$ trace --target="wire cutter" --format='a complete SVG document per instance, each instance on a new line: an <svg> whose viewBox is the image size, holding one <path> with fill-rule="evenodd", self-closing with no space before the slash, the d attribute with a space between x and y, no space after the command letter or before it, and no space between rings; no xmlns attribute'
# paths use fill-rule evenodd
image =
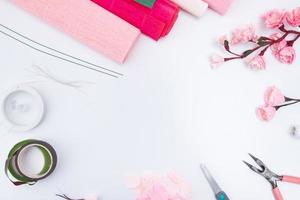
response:
<svg viewBox="0 0 300 200"><path fill-rule="evenodd" d="M252 158L257 164L261 169L259 169L244 161L243 161L250 169L264 177L271 185L273 194L276 200L283 200L283 197L278 187L278 182L287 182L296 184L300 184L300 179L299 177L285 176L286 175L281 176L276 174L267 168L266 166L261 160L250 154L249 154Z"/></svg>
<svg viewBox="0 0 300 200"><path fill-rule="evenodd" d="M217 200L229 200L228 196L226 194L219 186L208 170L205 165L201 164L201 166L200 167L207 180L213 191L215 195L216 199Z"/></svg>

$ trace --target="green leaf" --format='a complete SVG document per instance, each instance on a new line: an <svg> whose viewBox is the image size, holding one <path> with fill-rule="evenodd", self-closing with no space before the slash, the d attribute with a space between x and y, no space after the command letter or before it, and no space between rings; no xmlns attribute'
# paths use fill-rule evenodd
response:
<svg viewBox="0 0 300 200"><path fill-rule="evenodd" d="M260 41L270 41L271 39L267 37L262 36L257 40Z"/></svg>
<svg viewBox="0 0 300 200"><path fill-rule="evenodd" d="M260 46L265 46L269 44L269 42L267 41L258 41L257 45L258 44Z"/></svg>
<svg viewBox="0 0 300 200"><path fill-rule="evenodd" d="M265 46L269 44L270 44L271 39L267 37L265 37L263 36L259 38L257 42L258 45L261 46Z"/></svg>
<svg viewBox="0 0 300 200"><path fill-rule="evenodd" d="M246 50L248 51L244 51L242 55L243 58L248 56L249 55L254 51L252 50Z"/></svg>

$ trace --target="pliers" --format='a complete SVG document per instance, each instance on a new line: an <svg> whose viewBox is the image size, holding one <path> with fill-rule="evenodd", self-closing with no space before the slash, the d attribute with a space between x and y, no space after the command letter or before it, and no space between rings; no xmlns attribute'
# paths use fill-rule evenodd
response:
<svg viewBox="0 0 300 200"><path fill-rule="evenodd" d="M250 154L249 154L252 158L257 164L262 169L259 169L244 161L243 161L250 169L264 177L271 185L273 194L276 200L283 200L283 197L278 187L278 182L287 182L296 184L300 184L300 179L299 177L287 176L284 175L282 176L276 174L267 168L265 164L260 160L254 156Z"/></svg>

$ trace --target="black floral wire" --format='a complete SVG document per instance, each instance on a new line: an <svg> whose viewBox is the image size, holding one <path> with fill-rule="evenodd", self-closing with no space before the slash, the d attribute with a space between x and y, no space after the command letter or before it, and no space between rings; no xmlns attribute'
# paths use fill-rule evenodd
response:
<svg viewBox="0 0 300 200"><path fill-rule="evenodd" d="M111 74L111 73L96 69L86 65L70 60L53 54L42 50L35 47L13 36L1 30L0 29L0 33L30 48L39 52L55 58L71 63L85 68L91 70L108 75L109 76L116 78L118 78L118 75L123 75L119 73L109 70L117 74ZM30 41L34 42L35 43L51 50L53 50L64 55L75 59L86 63L97 67L97 66L103 69L108 70L108 69L102 67L88 62L70 55L59 51L41 44L30 39ZM25 40L26 39L28 38L24 36ZM21 34L19 35L22 37L23 37ZM4 27L3 24L2 27ZM18 34L17 31L16 34Z"/></svg>
<svg viewBox="0 0 300 200"><path fill-rule="evenodd" d="M120 73L109 69L95 64L84 60L80 58L76 57L75 57L71 55L55 49L45 45L30 38L22 34L17 32L10 28L2 24L0 24L0 26L26 39L36 44L61 54L74 59L85 63L91 65L95 67L100 68L105 70L116 74L121 76L124 75Z"/></svg>

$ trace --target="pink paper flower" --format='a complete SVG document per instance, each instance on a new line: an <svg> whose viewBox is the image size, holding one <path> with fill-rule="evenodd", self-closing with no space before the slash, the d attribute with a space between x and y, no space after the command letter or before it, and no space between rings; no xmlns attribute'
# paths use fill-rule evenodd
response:
<svg viewBox="0 0 300 200"><path fill-rule="evenodd" d="M268 12L264 15L263 14L262 18L264 21L267 28L278 28L283 25L283 21L284 21L286 17L286 13L285 10L281 10L275 9Z"/></svg>
<svg viewBox="0 0 300 200"><path fill-rule="evenodd" d="M165 187L160 184L154 184L149 190L147 193L146 198L144 198L145 196L141 198L137 198L140 200L146 200L150 199L155 200L169 200L169 195Z"/></svg>
<svg viewBox="0 0 300 200"><path fill-rule="evenodd" d="M285 102L285 97L279 89L274 86L271 86L270 88L269 86L265 92L264 99L266 105L271 106L278 106Z"/></svg>
<svg viewBox="0 0 300 200"><path fill-rule="evenodd" d="M257 36L255 28L253 25L247 25L247 26L235 29L232 33L232 37L230 43L234 45L238 44L242 42L255 41L257 40Z"/></svg>
<svg viewBox="0 0 300 200"><path fill-rule="evenodd" d="M265 106L261 106L256 109L256 114L258 118L264 121L269 121L275 116L276 110L273 106L267 106L263 105Z"/></svg>
<svg viewBox="0 0 300 200"><path fill-rule="evenodd" d="M295 59L296 55L295 49L293 47L289 46L288 46L286 47L285 47L278 52L277 56L276 56L279 61L286 64L292 64Z"/></svg>
<svg viewBox="0 0 300 200"><path fill-rule="evenodd" d="M287 12L287 21L289 24L290 25L295 27L300 26L300 7L298 7L289 12Z"/></svg>
<svg viewBox="0 0 300 200"><path fill-rule="evenodd" d="M215 69L219 67L219 66L225 62L224 58L216 54L215 54L211 56L210 59L210 63L212 68Z"/></svg>
<svg viewBox="0 0 300 200"><path fill-rule="evenodd" d="M131 182L130 186L132 187L132 185L136 185L134 189L137 193L137 200L190 200L191 198L191 191L190 187L175 174L174 173L170 173L162 176L151 175L153 176L144 176L139 178L138 183L136 178L132 180L135 180L133 181L129 181Z"/></svg>
<svg viewBox="0 0 300 200"><path fill-rule="evenodd" d="M255 70L264 70L266 67L266 62L264 57L262 56L258 56L248 59L246 59L246 62L249 68Z"/></svg>
<svg viewBox="0 0 300 200"><path fill-rule="evenodd" d="M253 25L249 25L247 26L243 29L242 30L242 36L244 37L241 39L245 42L252 41L256 41L258 36L257 36L255 28Z"/></svg>
<svg viewBox="0 0 300 200"><path fill-rule="evenodd" d="M278 58L278 52L283 49L283 48L287 46L287 42L284 38L282 41L275 43L273 45L272 44L270 48L271 50L273 55L277 58ZM282 37L282 34L278 33L276 33L270 36L270 38L274 40L277 40Z"/></svg>
<svg viewBox="0 0 300 200"><path fill-rule="evenodd" d="M234 45L241 43L242 41L243 36L242 35L242 30L239 28L235 29L232 33L232 36L230 42L233 46Z"/></svg>

